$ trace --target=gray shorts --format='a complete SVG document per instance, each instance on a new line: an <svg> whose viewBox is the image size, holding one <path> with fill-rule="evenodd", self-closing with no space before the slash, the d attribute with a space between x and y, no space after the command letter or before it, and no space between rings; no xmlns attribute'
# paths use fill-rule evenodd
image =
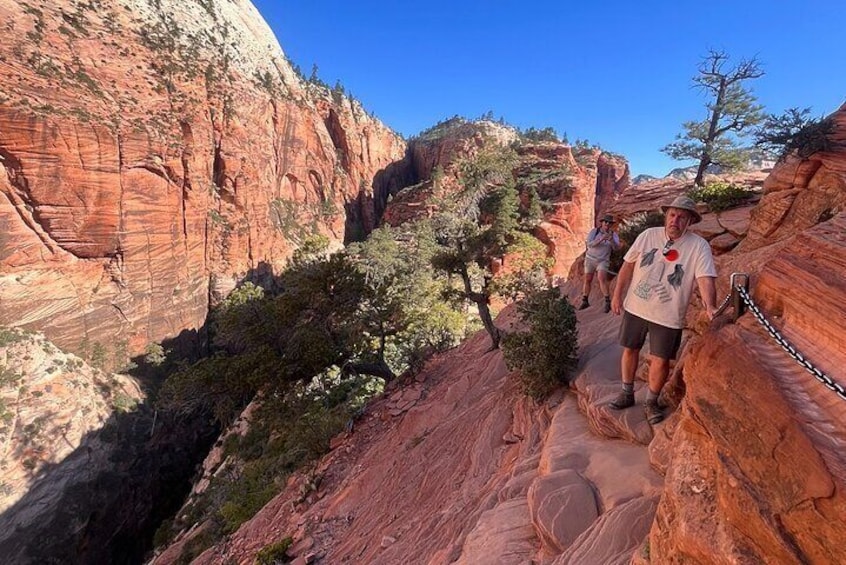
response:
<svg viewBox="0 0 846 565"><path fill-rule="evenodd" d="M609 272L609 260L598 260L585 256L584 263L584 272L588 274L593 273L597 271Z"/></svg>
<svg viewBox="0 0 846 565"><path fill-rule="evenodd" d="M619 333L619 342L622 347L640 350L644 345L647 334L649 335L650 345L650 354L662 359L670 360L675 358L681 343L682 329L672 328L645 320L624 310Z"/></svg>

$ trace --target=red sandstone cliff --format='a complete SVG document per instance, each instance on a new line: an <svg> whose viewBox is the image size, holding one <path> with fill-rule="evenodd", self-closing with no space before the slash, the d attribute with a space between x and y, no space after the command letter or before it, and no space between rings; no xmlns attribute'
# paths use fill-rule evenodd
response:
<svg viewBox="0 0 846 565"><path fill-rule="evenodd" d="M485 143L514 144L520 161L513 172L522 200L526 200L531 189L549 206L533 234L546 245L555 262L550 273L557 277L565 276L576 258L583 253L585 239L600 214L605 212L630 185L628 164L622 157L614 156L592 148L575 148L563 143L518 141L518 132L511 127L484 120L470 122L460 118L452 118L435 126L409 144L410 165L419 183L402 189L390 198L382 220L387 224L396 225L427 213L427 208L433 204L428 200L436 190L457 190L458 172L455 165L462 158L474 155Z"/></svg>
<svg viewBox="0 0 846 565"><path fill-rule="evenodd" d="M687 394L676 421L667 424L673 433L663 497L648 540L652 555L667 563L714 560L723 562L833 563L840 561L846 523L846 400L793 360L750 313L736 323L711 332L692 350L684 372ZM834 152L814 154L804 161L792 156L776 166L764 183L764 195L752 212L747 235L734 251L720 258L719 269L724 273L739 271L751 274L751 295L775 329L830 381L845 386L846 350L841 346L846 319L846 236L846 105L835 113ZM725 275L719 279L721 295L727 288Z"/></svg>
<svg viewBox="0 0 846 565"><path fill-rule="evenodd" d="M404 158L404 141L364 111L359 104L298 79L258 11L247 0L197 2L104 0L96 3L0 0L0 19L11 23L0 37L0 57L4 70L0 93L0 324L37 328L62 347L78 351L95 343L139 352L146 344L202 327L210 302L245 276L257 277L279 268L308 234L323 233L336 242L374 227L374 205L390 187L391 176L379 173Z"/></svg>

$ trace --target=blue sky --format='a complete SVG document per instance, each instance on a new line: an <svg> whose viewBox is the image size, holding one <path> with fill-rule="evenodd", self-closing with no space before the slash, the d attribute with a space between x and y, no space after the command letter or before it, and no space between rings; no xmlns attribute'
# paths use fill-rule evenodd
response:
<svg viewBox="0 0 846 565"><path fill-rule="evenodd" d="M690 85L698 64L709 49L725 50L735 60L758 57L766 75L748 83L768 112L779 113L790 107L811 107L815 116L831 113L846 101L846 42L842 41L846 10L844 0L766 1L561 1L441 1L414 2L310 0L253 0L274 31L287 56L308 75L315 63L323 80L333 86L338 79L370 111L396 131L408 137L456 114L473 119L489 111L520 128L550 126L573 141L583 138L629 158L633 174L663 176L674 167L690 164L673 161L658 151L680 132L682 121L705 118L704 97Z"/></svg>

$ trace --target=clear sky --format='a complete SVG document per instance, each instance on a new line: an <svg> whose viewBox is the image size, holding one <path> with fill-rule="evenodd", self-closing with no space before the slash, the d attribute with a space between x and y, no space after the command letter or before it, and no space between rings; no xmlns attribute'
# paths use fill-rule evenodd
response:
<svg viewBox="0 0 846 565"><path fill-rule="evenodd" d="M814 117L831 113L846 101L846 0L664 1L429 0L425 2L374 0L253 0L275 32L286 55L308 75L317 63L320 78L332 86L337 80L383 122L404 136L411 136L455 114L474 119L489 111L520 128L550 126L571 140L584 139L629 158L633 174L665 175L674 167L690 164L673 161L658 150L675 138L683 121L705 118L704 96L690 85L699 62L709 49L725 50L733 59L758 57L766 74L748 84L768 112L779 114L789 107L811 107Z"/></svg>

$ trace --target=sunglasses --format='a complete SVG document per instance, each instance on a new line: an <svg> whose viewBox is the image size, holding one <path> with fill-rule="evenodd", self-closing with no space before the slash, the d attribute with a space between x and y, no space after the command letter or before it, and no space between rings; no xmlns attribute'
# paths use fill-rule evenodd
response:
<svg viewBox="0 0 846 565"><path fill-rule="evenodd" d="M669 253L674 243L674 241L672 240L668 240L664 246L662 251L662 255L666 257Z"/></svg>

